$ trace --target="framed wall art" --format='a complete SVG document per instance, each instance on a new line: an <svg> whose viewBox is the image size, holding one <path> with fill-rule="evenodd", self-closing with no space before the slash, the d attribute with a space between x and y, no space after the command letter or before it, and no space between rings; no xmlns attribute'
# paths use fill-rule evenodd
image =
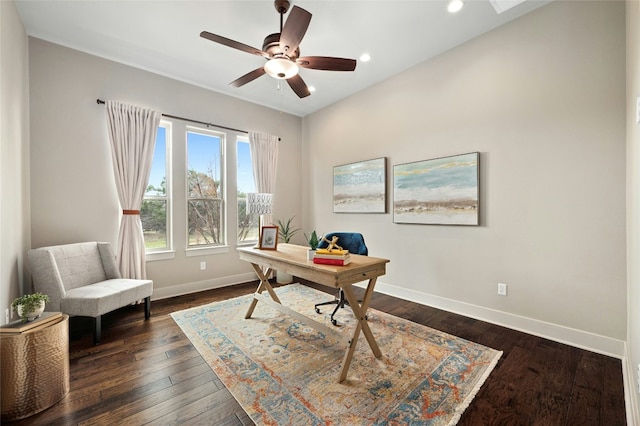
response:
<svg viewBox="0 0 640 426"><path fill-rule="evenodd" d="M479 225L479 152L469 153L404 164L394 165L393 170L393 211L394 223L425 224L454 225Z"/></svg>
<svg viewBox="0 0 640 426"><path fill-rule="evenodd" d="M278 226L263 226L262 228L260 240L259 245L260 250L277 250L278 234Z"/></svg>
<svg viewBox="0 0 640 426"><path fill-rule="evenodd" d="M386 157L342 165L333 167L333 213L386 213Z"/></svg>

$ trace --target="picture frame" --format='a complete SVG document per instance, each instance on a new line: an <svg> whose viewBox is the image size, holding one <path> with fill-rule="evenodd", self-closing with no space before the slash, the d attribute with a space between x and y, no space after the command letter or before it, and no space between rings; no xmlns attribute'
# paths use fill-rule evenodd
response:
<svg viewBox="0 0 640 426"><path fill-rule="evenodd" d="M387 200L386 195L386 177L387 161L385 157L368 160L336 166L333 170L333 213L386 213Z"/></svg>
<svg viewBox="0 0 640 426"><path fill-rule="evenodd" d="M394 165L393 170L393 223L449 225L463 225L478 226L480 219L479 215L480 207L480 152L462 154L402 164Z"/></svg>
<svg viewBox="0 0 640 426"><path fill-rule="evenodd" d="M264 250L277 250L278 236L278 226L263 226L261 232L259 244L259 249Z"/></svg>

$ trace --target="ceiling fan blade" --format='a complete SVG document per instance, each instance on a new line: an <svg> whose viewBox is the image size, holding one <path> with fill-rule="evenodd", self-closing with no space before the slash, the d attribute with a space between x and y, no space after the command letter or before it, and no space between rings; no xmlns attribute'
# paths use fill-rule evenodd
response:
<svg viewBox="0 0 640 426"><path fill-rule="evenodd" d="M352 59L316 56L311 56L307 57L297 58L296 63L302 67L312 69L334 71L355 71L357 60Z"/></svg>
<svg viewBox="0 0 640 426"><path fill-rule="evenodd" d="M306 84L300 76L299 74L298 74L286 80L289 85L294 92L300 97L298 98L303 98L310 95L310 92Z"/></svg>
<svg viewBox="0 0 640 426"><path fill-rule="evenodd" d="M281 51L286 54L289 52L293 53L298 47L308 28L312 15L307 11L297 6L294 6L291 11L282 29L279 42Z"/></svg>
<svg viewBox="0 0 640 426"><path fill-rule="evenodd" d="M240 87L247 83L248 83L265 74L266 73L263 67L254 70L242 76L229 84L230 85L236 87Z"/></svg>
<svg viewBox="0 0 640 426"><path fill-rule="evenodd" d="M247 45L212 33L205 31L200 32L200 36L204 38L224 45L238 50L259 56L268 57L269 55L261 50Z"/></svg>

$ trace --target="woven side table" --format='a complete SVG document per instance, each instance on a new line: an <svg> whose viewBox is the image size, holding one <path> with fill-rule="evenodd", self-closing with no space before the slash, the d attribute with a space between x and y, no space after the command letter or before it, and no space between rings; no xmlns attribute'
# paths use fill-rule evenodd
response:
<svg viewBox="0 0 640 426"><path fill-rule="evenodd" d="M1 387L1 421L7 421L21 419L39 413L60 401L69 392L69 360L68 315L63 315L60 320L55 321L51 324L21 333L0 333Z"/></svg>

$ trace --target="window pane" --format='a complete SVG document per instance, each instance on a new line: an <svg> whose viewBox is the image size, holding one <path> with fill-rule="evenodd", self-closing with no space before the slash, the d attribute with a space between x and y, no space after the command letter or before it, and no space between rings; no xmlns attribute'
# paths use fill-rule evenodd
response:
<svg viewBox="0 0 640 426"><path fill-rule="evenodd" d="M168 181L167 168L168 163L167 156L167 152L170 142L170 123L162 122L157 130L156 141L149 180L141 207L140 217L143 229L146 252L167 250L171 246L170 235L167 228L169 221L169 202L167 188Z"/></svg>
<svg viewBox="0 0 640 426"><path fill-rule="evenodd" d="M217 136L191 132L187 132L187 156L189 174L199 175L207 177L212 181L216 183L216 187L219 188L220 182L220 166L221 138ZM194 188L190 185L189 189L190 191ZM194 195L190 192L190 197L199 195ZM215 197L218 198L217 192Z"/></svg>
<svg viewBox="0 0 640 426"><path fill-rule="evenodd" d="M161 195L162 196L166 195L166 135L167 127L159 127L157 131L156 143L155 148L152 165L149 181L145 195L146 196L152 195L155 196Z"/></svg>
<svg viewBox="0 0 640 426"><path fill-rule="evenodd" d="M218 244L222 243L221 238L222 233L221 218L221 211L222 203L220 200L198 199L191 199L188 203L188 228L189 246Z"/></svg>
<svg viewBox="0 0 640 426"><path fill-rule="evenodd" d="M238 242L250 242L258 240L258 221L256 215L246 215L246 201L247 193L255 192L252 163L250 152L250 146L247 140L239 140L237 144L237 191L238 213Z"/></svg>
<svg viewBox="0 0 640 426"><path fill-rule="evenodd" d="M146 249L154 249L165 248L168 246L167 241L167 204L166 200L155 200L145 199L142 203L140 217L144 234L145 246Z"/></svg>
<svg viewBox="0 0 640 426"><path fill-rule="evenodd" d="M212 134L188 131L187 136L187 156L188 168L187 172L188 222L188 246L211 245L224 244L224 234L222 230L223 221L222 208L223 195L221 191L221 153L222 137Z"/></svg>

